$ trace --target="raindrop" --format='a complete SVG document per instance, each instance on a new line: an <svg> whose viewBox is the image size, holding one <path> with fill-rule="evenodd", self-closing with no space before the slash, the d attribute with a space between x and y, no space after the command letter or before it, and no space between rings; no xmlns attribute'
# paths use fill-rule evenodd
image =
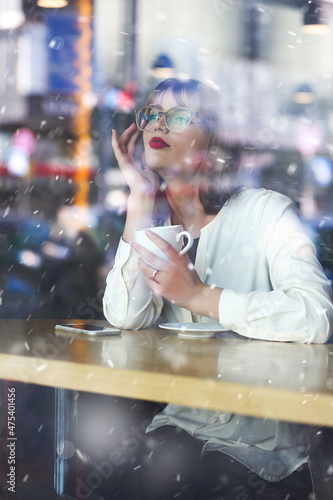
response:
<svg viewBox="0 0 333 500"><path fill-rule="evenodd" d="M290 164L287 169L287 173L290 175L294 175L298 167L296 162L295 164L294 162Z"/></svg>
<svg viewBox="0 0 333 500"><path fill-rule="evenodd" d="M328 473L326 474L331 475L333 474L333 464L332 464L328 467L327 472Z"/></svg>
<svg viewBox="0 0 333 500"><path fill-rule="evenodd" d="M53 37L49 43L49 48L53 49L58 51L63 49L65 44L64 45L64 40L62 37L56 36L54 37Z"/></svg>
<svg viewBox="0 0 333 500"><path fill-rule="evenodd" d="M88 459L87 456L78 449L76 449L76 454L81 461L85 463L88 463Z"/></svg>
<svg viewBox="0 0 333 500"><path fill-rule="evenodd" d="M76 452L75 447L71 441L66 440L61 442L57 445L57 452L59 456L62 456L62 458L67 459L71 458L75 453Z"/></svg>
<svg viewBox="0 0 333 500"><path fill-rule="evenodd" d="M331 377L327 379L326 383L326 387L331 390L333 390L333 377Z"/></svg>
<svg viewBox="0 0 333 500"><path fill-rule="evenodd" d="M43 363L45 364L42 364L38 367L35 369L38 371L42 371L47 368L47 364Z"/></svg>

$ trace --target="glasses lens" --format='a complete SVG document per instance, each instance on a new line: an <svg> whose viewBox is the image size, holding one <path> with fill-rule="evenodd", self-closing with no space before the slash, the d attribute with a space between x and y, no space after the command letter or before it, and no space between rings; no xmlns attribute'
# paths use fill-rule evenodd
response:
<svg viewBox="0 0 333 500"><path fill-rule="evenodd" d="M165 116L165 121L167 126L170 131L175 132L180 132L184 130L190 123L192 114L190 110L183 108L175 108L168 111Z"/></svg>
<svg viewBox="0 0 333 500"><path fill-rule="evenodd" d="M159 113L157 109L156 108L148 107L141 107L136 110L136 123L138 128L143 131L148 130L152 128L155 122L159 121Z"/></svg>

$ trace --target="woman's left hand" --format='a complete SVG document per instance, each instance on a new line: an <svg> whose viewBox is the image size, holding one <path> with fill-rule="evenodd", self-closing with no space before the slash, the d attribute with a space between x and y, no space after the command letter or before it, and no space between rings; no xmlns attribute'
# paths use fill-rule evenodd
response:
<svg viewBox="0 0 333 500"><path fill-rule="evenodd" d="M191 309L190 303L193 296L198 296L203 290L205 286L200 279L191 262L187 255L181 255L166 241L152 231L147 230L146 234L165 254L168 260L168 262L154 255L142 246L136 243L132 243L133 247L141 257L139 260L139 266L145 275L145 280L148 286L156 293L178 306ZM157 273L154 271L158 269ZM148 261L151 265L147 264Z"/></svg>

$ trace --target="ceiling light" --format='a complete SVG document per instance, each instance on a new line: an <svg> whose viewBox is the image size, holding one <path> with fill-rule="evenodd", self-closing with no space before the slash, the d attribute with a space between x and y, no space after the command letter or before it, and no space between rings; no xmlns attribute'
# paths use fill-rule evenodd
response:
<svg viewBox="0 0 333 500"><path fill-rule="evenodd" d="M38 0L37 2L37 6L45 8L60 8L64 7L68 5L68 0Z"/></svg>
<svg viewBox="0 0 333 500"><path fill-rule="evenodd" d="M309 34L325 34L328 32L327 19L326 19L322 8L315 2L310 2L308 9L305 13L304 18L303 32L304 31Z"/></svg>
<svg viewBox="0 0 333 500"><path fill-rule="evenodd" d="M308 84L301 84L296 90L293 97L295 102L299 104L310 104L314 102L315 98L314 92Z"/></svg>
<svg viewBox="0 0 333 500"><path fill-rule="evenodd" d="M172 62L168 55L164 54L159 54L161 55L158 55L153 65L153 72L152 70L153 76L157 79L165 79L172 78L174 75L174 67Z"/></svg>

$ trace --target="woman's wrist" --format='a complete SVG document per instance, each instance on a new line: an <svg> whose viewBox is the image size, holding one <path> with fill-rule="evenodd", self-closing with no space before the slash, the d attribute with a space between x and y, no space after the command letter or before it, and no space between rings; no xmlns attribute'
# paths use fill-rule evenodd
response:
<svg viewBox="0 0 333 500"><path fill-rule="evenodd" d="M155 202L156 194L156 192L149 193L137 192L131 190L128 196L127 203L129 208L130 207L135 206L133 207L138 208L142 206L146 206L153 207Z"/></svg>
<svg viewBox="0 0 333 500"><path fill-rule="evenodd" d="M137 229L142 229L150 226L155 203L155 196L132 194L131 192L128 197L127 204L127 221L129 221L136 226L138 226Z"/></svg>
<svg viewBox="0 0 333 500"><path fill-rule="evenodd" d="M150 199L149 198L155 199L156 195L157 192L159 188L159 184L157 182L153 182L147 181L142 182L142 179L137 179L136 182L132 183L132 185L129 185L130 192L129 196L136 198Z"/></svg>
<svg viewBox="0 0 333 500"><path fill-rule="evenodd" d="M123 236L124 241L130 243L134 241L134 231L146 228L151 226L152 215L154 207L155 201L155 196L142 195L130 193L128 197L127 204L127 214L125 226Z"/></svg>
<svg viewBox="0 0 333 500"><path fill-rule="evenodd" d="M219 305L221 294L223 291L223 289L202 283L199 283L194 289L188 304L186 308L193 312L206 317L219 321Z"/></svg>

